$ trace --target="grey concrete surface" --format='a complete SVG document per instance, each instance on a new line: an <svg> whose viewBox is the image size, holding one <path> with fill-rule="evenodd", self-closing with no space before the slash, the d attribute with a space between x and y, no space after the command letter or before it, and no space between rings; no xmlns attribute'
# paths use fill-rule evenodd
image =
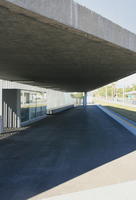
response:
<svg viewBox="0 0 136 200"><path fill-rule="evenodd" d="M105 113L95 106L89 106L85 109L81 106L63 113L51 116L36 124L28 129L23 131L20 135L16 135L0 141L0 198L3 200L24 200L35 196L50 189L74 178L84 174L114 160L133 152L136 150L136 137L132 135L124 128L112 119L108 117ZM128 170L127 166L124 170L124 177ZM114 175L118 177L118 174Z"/></svg>
<svg viewBox="0 0 136 200"><path fill-rule="evenodd" d="M0 77L5 79L12 80L34 85L65 91L88 91L94 89L131 74L136 71L136 35L128 31L95 13L71 0L41 0L37 1L33 0L0 0L0 52L1 56L0 65Z"/></svg>
<svg viewBox="0 0 136 200"><path fill-rule="evenodd" d="M135 191L136 185L136 181L131 181L133 182L128 182L120 184L118 184L106 187L99 188L91 190L84 191L70 194L60 196L56 196L52 198L42 198L42 200L69 200L67 199L74 200L91 200L89 199L98 200L116 200L114 199L118 200L122 199L123 200L135 200L136 194L136 189Z"/></svg>
<svg viewBox="0 0 136 200"><path fill-rule="evenodd" d="M21 103L21 97L20 93L21 93L19 89L3 89L2 95L3 109L2 118L3 116L3 124L4 128L19 128L20 126L21 121L20 117L21 113L20 114L21 107L20 109Z"/></svg>
<svg viewBox="0 0 136 200"><path fill-rule="evenodd" d="M74 104L75 103L75 99L73 97L72 99L71 93L70 93L59 91L48 89L47 90L47 113L48 111L48 110L52 110L58 108L62 108L63 106L63 108Z"/></svg>
<svg viewBox="0 0 136 200"><path fill-rule="evenodd" d="M57 21L64 24L75 28L100 38L118 45L131 50L136 51L136 35L125 29L107 19L83 6L79 4L72 0L37 0L39 1L31 0L7 0L5 1L13 3L15 4L26 9L41 15Z"/></svg>

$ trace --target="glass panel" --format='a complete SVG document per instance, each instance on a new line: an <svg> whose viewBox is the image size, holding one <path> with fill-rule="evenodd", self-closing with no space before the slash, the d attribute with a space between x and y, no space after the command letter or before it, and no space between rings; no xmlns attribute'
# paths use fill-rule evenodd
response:
<svg viewBox="0 0 136 200"><path fill-rule="evenodd" d="M46 93L38 92L26 91L22 90L21 93L21 122L27 121L35 118L46 114Z"/></svg>

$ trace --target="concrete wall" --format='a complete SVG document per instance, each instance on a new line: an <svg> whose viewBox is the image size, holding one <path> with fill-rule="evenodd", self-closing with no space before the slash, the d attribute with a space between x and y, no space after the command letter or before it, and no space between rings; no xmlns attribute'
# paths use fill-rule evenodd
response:
<svg viewBox="0 0 136 200"><path fill-rule="evenodd" d="M54 19L62 23L70 26L80 30L98 37L108 41L110 42L131 50L136 51L136 35L123 28L107 19L84 7L76 3L72 0L19 0L8 0L8 1L16 4L27 9L40 14L49 18Z"/></svg>
<svg viewBox="0 0 136 200"><path fill-rule="evenodd" d="M8 81L4 80L0 80L0 88L5 89L17 89L28 90L33 91L46 92L46 88L36 87L38 86L33 86L25 84L20 84L22 83Z"/></svg>
<svg viewBox="0 0 136 200"><path fill-rule="evenodd" d="M66 93L49 89L42 88L28 85L20 84L19 83L2 80L0 80L0 133L4 131L3 130L4 127L9 128L15 128L20 126L20 103L21 105L20 98L20 90L28 90L45 92L46 90L47 94L47 108L48 110L53 109L65 107L67 107L74 104L74 99L72 98L70 93ZM61 108L60 111L63 111Z"/></svg>
<svg viewBox="0 0 136 200"><path fill-rule="evenodd" d="M20 99L20 90L16 89L3 89L2 93L3 103L3 110L2 114L3 122L3 126L6 128L19 128L20 126L20 108L21 104Z"/></svg>
<svg viewBox="0 0 136 200"><path fill-rule="evenodd" d="M63 107L74 104L74 99L72 98L70 93L66 93L58 91L48 89L47 92L47 110L52 109Z"/></svg>
<svg viewBox="0 0 136 200"><path fill-rule="evenodd" d="M20 95L19 90L28 90L35 91L46 92L46 89L44 88L37 87L28 85L4 80L0 80L0 133L3 132L3 128L5 127L9 127L15 128L20 126ZM14 117L14 121L13 119Z"/></svg>

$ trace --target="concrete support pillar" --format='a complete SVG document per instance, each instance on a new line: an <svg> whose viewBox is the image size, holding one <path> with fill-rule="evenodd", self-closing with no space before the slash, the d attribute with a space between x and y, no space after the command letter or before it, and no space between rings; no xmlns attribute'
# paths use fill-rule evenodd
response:
<svg viewBox="0 0 136 200"><path fill-rule="evenodd" d="M4 128L19 128L20 126L20 109L21 111L20 106L21 106L20 97L20 90L18 89L3 89L3 115L2 113L3 117L3 124Z"/></svg>
<svg viewBox="0 0 136 200"><path fill-rule="evenodd" d="M85 108L87 105L87 92L84 92L83 105Z"/></svg>
<svg viewBox="0 0 136 200"><path fill-rule="evenodd" d="M2 87L0 87L0 132L1 134L3 131L3 123L2 110ZM0 86L2 85L0 80Z"/></svg>

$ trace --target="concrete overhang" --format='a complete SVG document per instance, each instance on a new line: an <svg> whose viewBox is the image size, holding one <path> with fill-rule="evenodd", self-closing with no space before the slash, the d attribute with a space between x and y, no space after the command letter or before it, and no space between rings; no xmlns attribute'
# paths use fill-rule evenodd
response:
<svg viewBox="0 0 136 200"><path fill-rule="evenodd" d="M136 72L136 35L126 30L97 14L71 0L4 0L0 0L0 78L39 86L49 88L65 91L89 91L112 82Z"/></svg>

